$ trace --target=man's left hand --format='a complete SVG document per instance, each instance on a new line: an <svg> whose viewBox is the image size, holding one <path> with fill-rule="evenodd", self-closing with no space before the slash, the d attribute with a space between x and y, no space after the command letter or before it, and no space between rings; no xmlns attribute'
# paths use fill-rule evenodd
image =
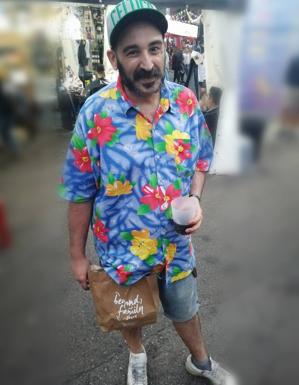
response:
<svg viewBox="0 0 299 385"><path fill-rule="evenodd" d="M197 231L201 225L203 218L203 213L201 207L199 206L196 216L187 224L191 227L189 227L185 230L186 234L190 235Z"/></svg>

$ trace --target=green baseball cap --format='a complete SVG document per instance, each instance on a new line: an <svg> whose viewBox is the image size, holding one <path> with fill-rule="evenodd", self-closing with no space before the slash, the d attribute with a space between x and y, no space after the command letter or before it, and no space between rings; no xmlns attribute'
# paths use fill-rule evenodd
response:
<svg viewBox="0 0 299 385"><path fill-rule="evenodd" d="M144 0L124 0L119 3L108 13L106 18L108 35L111 46L115 46L123 28L135 21L144 20L148 21L154 25L161 31L163 36L166 32L168 27L168 23L163 13L157 10L157 9L153 4L148 1Z"/></svg>

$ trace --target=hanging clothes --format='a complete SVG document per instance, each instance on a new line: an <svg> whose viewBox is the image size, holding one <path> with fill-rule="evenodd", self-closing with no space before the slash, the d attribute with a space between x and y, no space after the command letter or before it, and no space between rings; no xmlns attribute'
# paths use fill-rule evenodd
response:
<svg viewBox="0 0 299 385"><path fill-rule="evenodd" d="M81 40L78 49L78 61L80 66L85 67L88 63L88 59L87 57L85 48L86 42L85 40Z"/></svg>

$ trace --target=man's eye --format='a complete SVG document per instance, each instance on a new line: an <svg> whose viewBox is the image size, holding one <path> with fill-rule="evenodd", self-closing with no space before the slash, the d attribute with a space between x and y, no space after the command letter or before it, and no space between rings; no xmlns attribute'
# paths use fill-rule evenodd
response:
<svg viewBox="0 0 299 385"><path fill-rule="evenodd" d="M128 51L127 54L127 56L135 56L139 53L135 50L131 50L133 51Z"/></svg>
<svg viewBox="0 0 299 385"><path fill-rule="evenodd" d="M160 47L156 46L158 47L151 47L150 51L153 53L159 53L160 51Z"/></svg>

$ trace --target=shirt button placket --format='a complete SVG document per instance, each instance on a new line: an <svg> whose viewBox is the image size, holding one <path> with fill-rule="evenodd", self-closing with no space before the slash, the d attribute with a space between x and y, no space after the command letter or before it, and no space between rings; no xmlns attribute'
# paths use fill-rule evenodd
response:
<svg viewBox="0 0 299 385"><path fill-rule="evenodd" d="M161 155L154 149L155 166L156 168L155 172L157 177L158 184L159 186L163 186L163 181L159 174L158 169L159 171L159 167L161 167L160 160L161 162ZM156 127L154 123L153 126L153 144L155 147L156 140L155 129Z"/></svg>
<svg viewBox="0 0 299 385"><path fill-rule="evenodd" d="M153 151L155 163L155 174L157 178L157 180L158 186L163 187L164 183L164 182L159 172L159 168L161 167L161 156L154 148ZM155 146L156 142L160 142L161 140L157 134L156 127L154 123L152 129L152 134L153 146ZM159 217L160 224L159 235L161 237L163 236L163 232L161 226L162 222L163 223L162 219L163 213L159 208L156 215Z"/></svg>

